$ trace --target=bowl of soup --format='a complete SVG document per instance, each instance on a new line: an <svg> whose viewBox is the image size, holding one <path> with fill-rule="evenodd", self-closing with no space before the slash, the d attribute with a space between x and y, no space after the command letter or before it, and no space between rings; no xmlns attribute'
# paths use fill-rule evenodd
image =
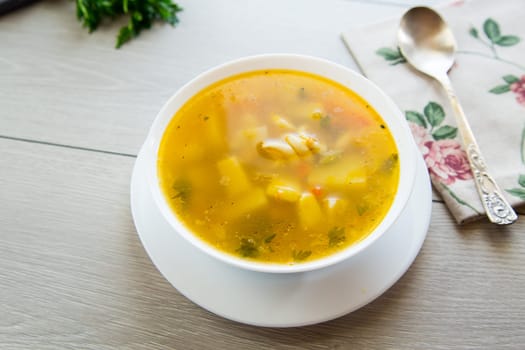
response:
<svg viewBox="0 0 525 350"><path fill-rule="evenodd" d="M323 59L303 55L271 54L248 57L229 62L204 72L179 89L167 102L156 117L145 143L145 153L149 187L157 207L176 234L181 236L204 253L238 268L271 273L288 273L308 271L326 267L351 258L366 249L389 230L404 208L414 183L416 154L410 132L399 109L379 88L359 74L345 67Z"/></svg>

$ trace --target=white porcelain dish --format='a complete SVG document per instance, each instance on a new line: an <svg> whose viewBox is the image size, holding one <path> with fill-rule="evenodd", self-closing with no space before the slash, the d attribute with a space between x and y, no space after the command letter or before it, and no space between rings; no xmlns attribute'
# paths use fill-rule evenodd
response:
<svg viewBox="0 0 525 350"><path fill-rule="evenodd" d="M409 129L399 109L384 93L371 82L359 74L343 66L321 59L307 56L283 54L273 54L243 58L214 68L198 76L183 87L169 99L154 121L144 146L143 153L146 177L153 199L153 205L157 207L162 216L175 232L194 246L210 256L237 267L260 272L283 273L295 273L315 270L339 263L366 249L392 226L404 208L414 185L417 152ZM400 169L400 178L397 193L387 214L378 226L363 240L335 254L309 262L291 265L262 263L237 257L220 251L204 242L186 228L173 212L160 188L157 170L157 158L160 141L168 124L178 109L191 97L206 87L225 78L241 73L267 69L285 69L303 71L319 75L335 81L353 90L367 101L382 117L394 137L398 150Z"/></svg>
<svg viewBox="0 0 525 350"><path fill-rule="evenodd" d="M379 296L397 281L409 267L419 252L426 236L430 220L431 208L431 191L429 177L422 159L418 156L416 177L406 205L390 228L366 249L340 263L314 271L285 274L265 273L241 269L216 259L194 246L175 231L156 206L147 180L146 167L146 147L142 148L136 162L131 181L131 210L138 234L152 261L163 275L178 291L200 306L223 317L246 324L271 327L293 327L313 324L340 317L365 305Z"/></svg>

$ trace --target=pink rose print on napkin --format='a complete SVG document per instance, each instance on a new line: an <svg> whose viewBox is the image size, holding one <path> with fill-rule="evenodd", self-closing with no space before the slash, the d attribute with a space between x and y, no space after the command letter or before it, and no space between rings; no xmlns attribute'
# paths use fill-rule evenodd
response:
<svg viewBox="0 0 525 350"><path fill-rule="evenodd" d="M510 85L510 90L514 92L517 96L516 97L517 102L522 105L525 106L525 75L521 77L521 79L515 82Z"/></svg>
<svg viewBox="0 0 525 350"><path fill-rule="evenodd" d="M441 105L435 102L429 102L424 108L423 113L416 111L406 111L405 116L407 120L416 144L424 159L433 182L435 186L439 186L445 189L451 196L455 200L460 204L468 207L475 211L475 208L467 202L459 197L449 186L459 181L468 180L473 177L467 157L466 153L462 148L460 143L456 140L458 128L448 125L443 125L445 118L445 114Z"/></svg>
<svg viewBox="0 0 525 350"><path fill-rule="evenodd" d="M472 173L468 161L466 153L461 147L461 145L455 140L440 140L438 141L429 141L425 144L428 147L429 151L424 157L431 176L434 180L447 185L451 185L457 180L466 180L472 178Z"/></svg>
<svg viewBox="0 0 525 350"><path fill-rule="evenodd" d="M423 156L427 155L429 152L429 148L426 144L430 141L433 141L427 130L421 126L415 123L408 123L417 146Z"/></svg>
<svg viewBox="0 0 525 350"><path fill-rule="evenodd" d="M457 180L466 180L472 178L472 175L466 153L461 147L460 143L455 140L447 139L435 141L425 128L415 123L408 123L417 146L423 156L429 170L430 175L435 181L449 185L453 183Z"/></svg>
<svg viewBox="0 0 525 350"><path fill-rule="evenodd" d="M506 75L502 77L505 83L497 86L488 91L494 94L502 94L511 91L516 95L516 100L520 105L525 106L525 75L520 78L516 76L512 75Z"/></svg>

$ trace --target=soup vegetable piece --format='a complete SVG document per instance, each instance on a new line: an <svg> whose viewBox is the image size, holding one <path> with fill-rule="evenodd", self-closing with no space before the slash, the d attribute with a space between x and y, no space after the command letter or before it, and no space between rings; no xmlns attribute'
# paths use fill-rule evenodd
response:
<svg viewBox="0 0 525 350"><path fill-rule="evenodd" d="M215 83L196 94L174 115L162 138L158 155L158 172L161 189L174 212L196 236L221 251L244 258L268 263L293 264L321 258L339 251L365 238L380 223L392 204L399 180L399 163L397 150L393 137L381 117L357 94L335 82L309 73L287 70L267 70L240 74Z"/></svg>

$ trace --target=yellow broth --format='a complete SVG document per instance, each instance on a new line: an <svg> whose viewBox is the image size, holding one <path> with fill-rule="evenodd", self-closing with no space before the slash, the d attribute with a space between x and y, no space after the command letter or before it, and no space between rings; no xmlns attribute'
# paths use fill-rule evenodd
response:
<svg viewBox="0 0 525 350"><path fill-rule="evenodd" d="M399 167L397 149L390 131L378 113L354 92L333 81L308 73L289 70L267 70L246 73L230 77L205 88L190 99L172 118L162 138L158 155L158 170L161 189L174 212L191 232L213 247L230 254L262 262L289 264L318 259L343 249L365 238L379 224L391 205L398 185Z"/></svg>

